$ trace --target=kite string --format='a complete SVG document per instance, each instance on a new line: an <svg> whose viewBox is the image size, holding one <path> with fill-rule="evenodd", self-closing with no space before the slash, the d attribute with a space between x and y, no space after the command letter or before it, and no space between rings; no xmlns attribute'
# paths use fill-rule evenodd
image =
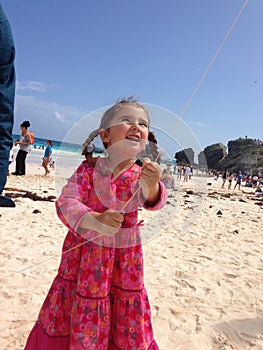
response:
<svg viewBox="0 0 263 350"><path fill-rule="evenodd" d="M173 133L179 119L183 119L182 118L189 106L193 98L201 87L201 85L221 50L229 36L233 30L239 18L247 5L249 0L245 0L226 34L221 42L212 58L196 86L191 95L188 99L181 112L178 119L173 128L172 133ZM42 264L57 257L56 255L37 263L31 265L25 268L16 271L1 278L0 279L1 280L29 269ZM98 238L102 235L99 234L91 239L85 240L81 243L69 249L64 252L62 252L62 256L68 253L74 249L76 249L80 247L86 243L92 241L97 238ZM125 204L122 209L123 211L142 187L138 187L136 191L134 192L132 196ZM157 160L158 156L155 160Z"/></svg>
<svg viewBox="0 0 263 350"><path fill-rule="evenodd" d="M202 83L209 71L221 50L234 28L239 18L243 12L249 0L245 0L235 18L226 34L221 42L212 58L209 63L205 71L201 77L198 83L193 92L187 101L181 112L179 116L179 119L183 119L182 118L190 104L193 98L199 89ZM137 194L141 189L140 185L128 201L125 204L120 211L120 212L124 210ZM158 161L157 160L160 155L160 153L159 152L154 160L154 161ZM100 235L97 236L93 238L94 239L100 236Z"/></svg>
<svg viewBox="0 0 263 350"><path fill-rule="evenodd" d="M174 134L176 130L179 120L183 120L182 119L192 100L200 88L206 76L214 63L216 59L223 47L226 41L230 35L234 28L239 18L243 12L248 3L249 0L245 0L233 21L231 25L217 49L201 77L198 82L192 93L186 102L179 116L173 126L172 126L170 134ZM164 149L168 142L168 137L167 140L163 147Z"/></svg>
<svg viewBox="0 0 263 350"><path fill-rule="evenodd" d="M177 121L182 118L189 106L193 98L198 91L201 86L201 85L213 64L225 43L228 38L233 30L238 20L245 8L248 3L249 0L245 0L243 4L235 18L226 34L221 42L212 58L196 86L191 95L188 99L181 112L175 124L171 134L173 134L175 130L174 130L177 125ZM133 195L127 202L124 206L123 209L127 206L134 197L139 191L140 187L135 191ZM159 153L154 161L156 161L158 158L160 154ZM165 148L166 143L165 145L161 148Z"/></svg>
<svg viewBox="0 0 263 350"><path fill-rule="evenodd" d="M193 98L198 91L202 83L212 66L217 57L225 43L228 38L233 30L239 18L247 5L249 0L245 0L243 4L235 18L226 34L217 49L200 79L196 86L191 95L184 106L179 116L180 120L182 118L189 106Z"/></svg>

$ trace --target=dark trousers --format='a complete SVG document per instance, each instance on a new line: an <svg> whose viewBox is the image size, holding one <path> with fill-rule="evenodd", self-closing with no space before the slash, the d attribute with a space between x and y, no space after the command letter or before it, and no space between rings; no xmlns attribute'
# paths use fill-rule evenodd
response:
<svg viewBox="0 0 263 350"><path fill-rule="evenodd" d="M25 170L26 170L25 166L25 162L28 152L21 150L19 150L16 157L16 168L15 173L18 175L25 175Z"/></svg>
<svg viewBox="0 0 263 350"><path fill-rule="evenodd" d="M0 4L0 196L6 183L9 163L9 157L10 149L13 145L12 132L14 120L14 106L15 84L15 72L14 65L15 49L10 24Z"/></svg>

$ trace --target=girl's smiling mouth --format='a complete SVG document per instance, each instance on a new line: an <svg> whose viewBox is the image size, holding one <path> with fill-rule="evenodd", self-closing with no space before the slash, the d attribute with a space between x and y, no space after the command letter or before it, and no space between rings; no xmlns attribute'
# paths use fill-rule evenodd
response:
<svg viewBox="0 0 263 350"><path fill-rule="evenodd" d="M129 140L131 141L138 142L140 141L140 140L139 136L135 135L129 135L125 138Z"/></svg>

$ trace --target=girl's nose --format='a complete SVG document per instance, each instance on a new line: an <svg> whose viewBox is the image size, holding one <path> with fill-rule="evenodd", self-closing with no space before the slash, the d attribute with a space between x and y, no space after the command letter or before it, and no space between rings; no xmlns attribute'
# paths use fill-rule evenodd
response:
<svg viewBox="0 0 263 350"><path fill-rule="evenodd" d="M133 130L138 129L139 129L139 123L137 122L133 122L132 124L132 128Z"/></svg>

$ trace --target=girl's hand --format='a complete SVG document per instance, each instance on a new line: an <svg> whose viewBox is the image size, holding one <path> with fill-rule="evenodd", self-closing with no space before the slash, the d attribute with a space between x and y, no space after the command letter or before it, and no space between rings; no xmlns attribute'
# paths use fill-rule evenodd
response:
<svg viewBox="0 0 263 350"><path fill-rule="evenodd" d="M140 179L143 186L143 183L147 185L149 188L150 189L158 184L158 183L161 179L162 171L161 167L155 162L150 161L147 157L143 161L142 169Z"/></svg>
<svg viewBox="0 0 263 350"><path fill-rule="evenodd" d="M106 210L106 211L102 213L92 212L88 213L81 221L79 225L79 228L84 229L91 229L97 231L97 232L110 237L117 233L120 228L121 228L124 218L123 214L114 210Z"/></svg>
<svg viewBox="0 0 263 350"><path fill-rule="evenodd" d="M146 204L149 206L153 206L159 201L160 197L160 192L159 181L161 180L162 170L160 166L155 162L153 162L146 158L143 162L141 174L140 179L140 187L141 185L143 195L146 200Z"/></svg>

